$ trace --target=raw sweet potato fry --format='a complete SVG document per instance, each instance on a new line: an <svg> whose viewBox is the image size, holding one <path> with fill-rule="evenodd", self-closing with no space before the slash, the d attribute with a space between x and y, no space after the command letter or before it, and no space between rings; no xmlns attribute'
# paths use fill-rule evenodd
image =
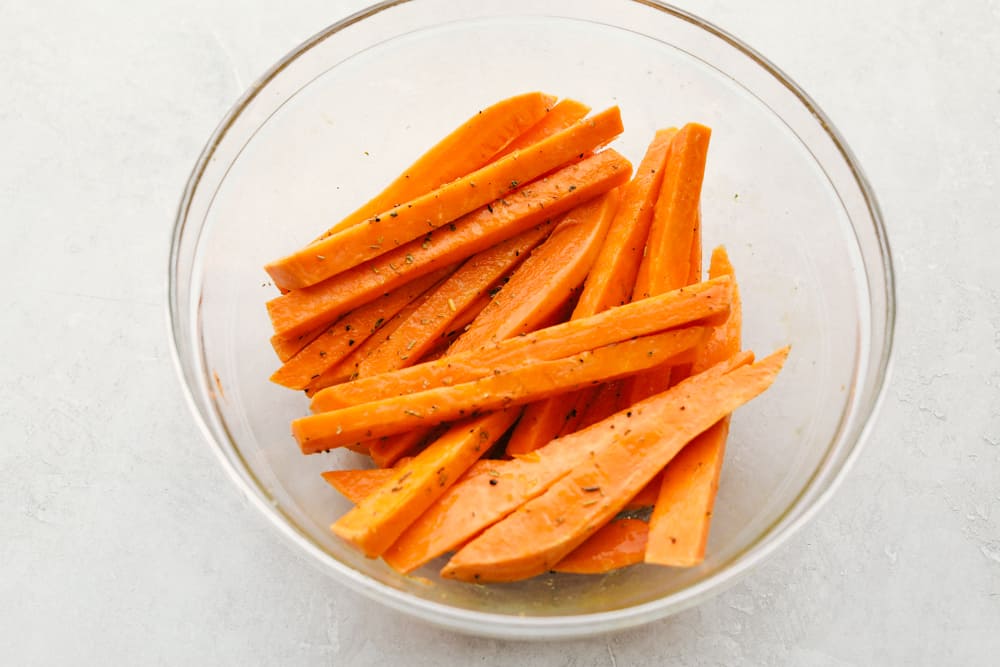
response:
<svg viewBox="0 0 1000 667"><path fill-rule="evenodd" d="M656 504L649 523L649 539L644 561L663 565L682 566L696 565L704 559L714 503L719 481L730 419L728 415L687 445L665 468ZM734 290L733 304L726 322L715 329L700 345L693 368L695 373L711 365L738 352L741 344L741 309L738 290ZM724 248L720 247L713 250L709 276L727 275L734 278L734 271Z"/></svg>
<svg viewBox="0 0 1000 667"><path fill-rule="evenodd" d="M789 351L784 349L758 362L715 377L694 376L674 388L632 407L631 434L593 446L590 456L534 499L527 502L460 549L442 570L442 576L466 581L487 582L513 581L537 575L551 568L622 509L635 492L649 482L688 441L724 416L761 393L773 383Z"/></svg>
<svg viewBox="0 0 1000 667"><path fill-rule="evenodd" d="M432 292L427 300L409 316L385 343L379 346L360 368L362 375L372 375L411 366L445 336L452 327L452 323L480 297L488 296L490 288L520 264L537 245L543 241L549 229L536 226L470 258L453 274Z"/></svg>
<svg viewBox="0 0 1000 667"><path fill-rule="evenodd" d="M509 369L518 364L555 360L638 337L689 325L728 311L731 285L728 277L722 277L608 310L590 317L559 324L495 343L488 343L469 352L460 353L408 368L331 387L315 394L311 407L315 413L469 381L498 369Z"/></svg>
<svg viewBox="0 0 1000 667"><path fill-rule="evenodd" d="M566 213L550 236L518 269L514 275L473 322L467 332L460 336L450 349L452 354L473 350L489 341L498 341L531 331L562 304L568 294L580 287L589 271L605 237L617 206L619 197L617 190L612 190Z"/></svg>
<svg viewBox="0 0 1000 667"><path fill-rule="evenodd" d="M440 497L509 427L518 414L518 410L502 411L456 423L449 431L406 464L394 469L395 474L332 525L332 531L371 557L380 556L407 527Z"/></svg>
<svg viewBox="0 0 1000 667"><path fill-rule="evenodd" d="M271 376L271 381L293 389L304 389L324 372L335 366L380 329L383 325L426 291L446 277L454 269L449 267L421 277L360 307L328 327L315 339L298 352Z"/></svg>
<svg viewBox="0 0 1000 667"><path fill-rule="evenodd" d="M292 421L292 430L304 453L308 454L430 426L492 410L511 407L604 381L628 376L673 361L676 356L698 344L706 330L699 326L637 338L557 360L519 364L509 371L493 372L470 382L434 388L400 397L394 397L319 413Z"/></svg>
<svg viewBox="0 0 1000 667"><path fill-rule="evenodd" d="M537 123L517 137L492 159L498 159L517 150L521 150L567 128L587 115L591 110L589 106L572 99L563 99L550 109Z"/></svg>
<svg viewBox="0 0 1000 667"><path fill-rule="evenodd" d="M356 505L370 495L391 478L394 473L393 468L374 468L359 470L330 470L322 473L323 478L349 500ZM494 468L499 463L494 461L478 460L464 474L465 478L484 473ZM411 459L401 459L396 465L403 465Z"/></svg>
<svg viewBox="0 0 1000 667"><path fill-rule="evenodd" d="M645 554L649 531L647 521L625 518L612 520L600 528L554 566L553 570L557 572L580 574L599 574L640 562Z"/></svg>
<svg viewBox="0 0 1000 667"><path fill-rule="evenodd" d="M382 255L370 262L341 273L314 285L292 291L268 301L267 308L276 334L290 336L306 332L368 301L377 294L392 290L419 276L469 257L533 226L546 223L555 217L627 181L631 172L631 164L611 148L564 168L536 182L520 187L508 196Z"/></svg>
<svg viewBox="0 0 1000 667"><path fill-rule="evenodd" d="M661 189L656 201L644 255L640 263L632 298L640 298L679 288L688 282L694 245L693 241L700 227L698 210L711 130L703 125L688 123L672 139ZM654 372L637 376L626 383L625 394L630 402L636 402L665 389L670 385L670 369L662 369Z"/></svg>
<svg viewBox="0 0 1000 667"><path fill-rule="evenodd" d="M495 159L501 151L550 116L555 97L538 92L530 92L504 99L478 112L427 151L375 197L330 228L316 240L325 238L432 190L448 182L478 169Z"/></svg>
<svg viewBox="0 0 1000 667"><path fill-rule="evenodd" d="M519 184L527 183L607 143L623 130L618 107L612 107L594 116L582 120L557 133L404 203L399 204L359 223L341 230L265 267L277 284L289 289L309 287L339 273L364 263L424 235L516 190Z"/></svg>
<svg viewBox="0 0 1000 667"><path fill-rule="evenodd" d="M537 450L508 462L489 480L482 478L461 480L451 488L407 529L383 556L387 563L401 572L409 572L441 554L454 549L544 491L556 481L584 463L592 449L601 443L616 442L630 429L633 416L632 410L624 410L592 426L553 441ZM713 379L750 362L753 355L744 354L724 364L717 365L699 376L702 381Z"/></svg>
<svg viewBox="0 0 1000 667"><path fill-rule="evenodd" d="M636 171L634 178L624 187L620 204L597 258L588 275L579 300L570 319L581 319L629 301L661 180L674 129L658 131ZM511 435L507 448L508 456L534 450L560 434L568 431L584 406L596 399L600 388L591 388L580 392L563 394L528 406Z"/></svg>

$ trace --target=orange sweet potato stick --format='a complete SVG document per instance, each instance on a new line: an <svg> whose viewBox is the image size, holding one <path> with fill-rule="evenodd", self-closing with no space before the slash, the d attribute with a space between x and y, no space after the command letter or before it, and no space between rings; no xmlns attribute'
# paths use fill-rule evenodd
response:
<svg viewBox="0 0 1000 667"><path fill-rule="evenodd" d="M648 497L648 506L659 505L655 513L660 532L670 531L672 535L658 535L652 562L681 566L697 564L703 558L722 458L722 451L728 427L728 416L694 439L668 465L666 471L646 485L640 495ZM612 522L590 537L564 559L555 569L562 572L563 562L570 563L572 572L599 573L645 561L650 523L643 522L632 525L627 533ZM738 333L736 344L728 347L726 331L735 317L738 322L738 304L734 303L728 319L700 347L694 372L702 371L709 360L718 361L739 352ZM690 281L700 279L701 250L700 235L697 231L692 244ZM713 255L712 275L733 275L723 248L718 248ZM678 382L689 376L692 365L676 365L671 371L671 382ZM662 517L667 512L673 513L673 521L664 521ZM710 355L704 352L711 347L716 351ZM663 499L657 502L662 490ZM723 259L727 268L721 268Z"/></svg>
<svg viewBox="0 0 1000 667"><path fill-rule="evenodd" d="M542 119L515 139L492 159L495 160L539 142L567 128L587 115L591 110L589 106L572 99L563 99L548 111Z"/></svg>
<svg viewBox="0 0 1000 667"><path fill-rule="evenodd" d="M656 504L649 523L649 540L645 555L645 562L675 566L693 566L703 561L708 538L713 508L720 476L730 418L726 416L688 444L665 468ZM739 351L741 336L741 309L737 290L727 321L716 329L700 346L693 370L697 372ZM724 248L720 247L713 251L710 266L710 276L735 275Z"/></svg>
<svg viewBox="0 0 1000 667"><path fill-rule="evenodd" d="M462 480L442 495L440 499L415 521L383 555L385 561L400 572L409 572L446 552L454 549L544 491L556 481L584 462L595 447L602 443L617 442L631 428L634 411L627 409L587 428L558 439L535 451L505 463L491 479L482 478ZM722 375L749 362L753 356L749 354L741 354L737 358L708 370L700 376L700 382Z"/></svg>
<svg viewBox="0 0 1000 667"><path fill-rule="evenodd" d="M335 366L380 329L383 325L421 295L453 271L455 267L448 267L419 278L358 308L325 329L317 338L302 349L271 376L271 381L293 389L304 389L324 372Z"/></svg>
<svg viewBox="0 0 1000 667"><path fill-rule="evenodd" d="M332 470L321 473L323 479L353 503L357 504L376 491L392 477L394 470L390 468L377 468L358 470ZM502 461L479 460L472 464L462 477L463 479L494 470ZM403 465L411 459L401 459L396 465Z"/></svg>
<svg viewBox="0 0 1000 667"><path fill-rule="evenodd" d="M368 442L369 451L373 461L381 468L394 466L401 458L415 454L447 432L446 428L439 428L435 430L419 429L397 435L381 438Z"/></svg>
<svg viewBox="0 0 1000 667"><path fill-rule="evenodd" d="M620 408L626 401L634 402L687 378L691 370L691 363L685 363L642 377L630 378L621 382L618 387L604 386L594 400L583 420L584 424L591 423ZM619 551L612 538L617 534L612 531L606 534L599 533L592 536L601 546L590 545L588 539L578 548L587 554L593 568L597 568L599 563L614 563L617 568L642 561L646 554L634 550L635 540L630 541L629 547ZM700 209L695 205L689 252L686 259L688 268L683 285L700 281L701 267L701 230ZM654 276L648 270L639 274L635 292L639 295L655 291L654 283L668 278L663 275ZM684 232L682 218L661 215L655 223L661 233L673 220L675 233ZM648 484L646 490L659 495L663 480L658 477ZM671 182L676 186L676 159L672 164L675 172ZM678 269L674 279L680 279L681 273ZM714 425L710 431L719 428ZM704 433L699 439L708 436ZM645 268L650 269L648 261ZM680 253L676 256L680 262ZM678 456L682 462L684 457Z"/></svg>
<svg viewBox="0 0 1000 667"><path fill-rule="evenodd" d="M600 574L642 561L646 549L649 530L647 522L638 519L624 518L620 519L616 518L604 525L554 566L553 570L557 572L580 574Z"/></svg>
<svg viewBox="0 0 1000 667"><path fill-rule="evenodd" d="M452 354L473 350L489 341L498 341L531 331L556 310L569 294L582 284L599 251L617 207L619 195L617 190L613 190L566 213L551 235L518 269L514 275L472 323L470 328L449 348Z"/></svg>
<svg viewBox="0 0 1000 667"><path fill-rule="evenodd" d="M645 155L637 168L633 179L624 187L620 205L595 262L591 269L571 319L587 317L611 307L627 303L630 297L661 181L670 143L676 130L670 129L657 132ZM573 422L585 405L594 400L599 389L594 388L575 393L566 393L526 407L522 416L512 433L507 448L507 455L522 454L534 450L572 428Z"/></svg>
<svg viewBox="0 0 1000 667"><path fill-rule="evenodd" d="M356 504L370 495L389 480L395 472L390 467L364 470L332 470L321 473L323 479L353 503Z"/></svg>
<svg viewBox="0 0 1000 667"><path fill-rule="evenodd" d="M544 493L523 505L459 550L442 570L443 577L483 583L521 580L549 570L621 510L632 496L654 477L686 443L724 416L761 393L773 383L789 351L784 349L752 365L739 368L723 375L700 380L696 376L632 408L631 433L592 448L593 455L550 486Z"/></svg>
<svg viewBox="0 0 1000 667"><path fill-rule="evenodd" d="M572 356L585 351L695 323L728 311L732 284L727 276L613 308L590 317L551 326L526 335L484 345L476 349L370 378L362 378L318 392L312 399L313 412L321 412L417 392L431 388L466 382L499 369L508 370L519 364L554 360Z"/></svg>
<svg viewBox="0 0 1000 667"><path fill-rule="evenodd" d="M315 340L331 326L330 322L326 322L307 332L296 335L288 336L283 336L276 334L272 335L270 339L271 344L280 361L284 363L288 361L296 355L302 349Z"/></svg>
<svg viewBox="0 0 1000 667"><path fill-rule="evenodd" d="M608 149L564 168L545 178L520 188L505 198L467 215L453 223L381 255L372 262L346 271L315 285L276 297L266 304L276 333L286 336L299 335L370 300L374 295L391 290L419 276L469 257L529 228L547 221L627 181L632 167L618 152Z"/></svg>
<svg viewBox="0 0 1000 667"><path fill-rule="evenodd" d="M370 557L378 557L397 539L400 534L444 493L510 426L518 414L519 410L507 410L456 423L446 434L427 447L409 462L395 469L390 478L331 526L331 530Z"/></svg>
<svg viewBox="0 0 1000 667"><path fill-rule="evenodd" d="M446 183L476 170L496 159L499 151L549 117L555 97L538 92L530 92L502 100L480 111L427 151L402 173L379 194L325 232L318 240L325 238L428 192Z"/></svg>
<svg viewBox="0 0 1000 667"><path fill-rule="evenodd" d="M356 504L374 492L394 474L391 468L374 468L371 469L333 470L321 473L324 480L352 502ZM495 477L500 476L500 471L511 463L503 460L477 460L456 483L477 475L487 473ZM625 511L636 511L651 508L656 498L657 488L648 485L642 492L626 505ZM396 462L395 467L403 465L413 457L403 457ZM638 561L642 560L641 552Z"/></svg>
<svg viewBox="0 0 1000 667"><path fill-rule="evenodd" d="M373 375L412 365L449 332L454 321L477 299L488 295L489 289L504 276L516 268L545 237L548 227L536 228L528 230L470 258L453 274L432 292L423 305L411 314L384 344L380 345L360 367L361 375Z"/></svg>
<svg viewBox="0 0 1000 667"><path fill-rule="evenodd" d="M693 242L696 232L700 227L698 220L698 209L711 131L705 126L689 122L673 137L665 170L663 183L655 206L644 256L640 264L633 294L634 299L678 288L686 284L690 272ZM667 388L670 382L670 373L661 369L652 373L635 377L627 385L626 395L632 403Z"/></svg>
<svg viewBox="0 0 1000 667"><path fill-rule="evenodd" d="M413 312L424 304L429 297L432 290L426 290L385 323L381 324L377 331L359 344L354 346L350 353L335 365L318 376L311 379L306 387L306 395L311 396L321 389L360 377L363 373L363 366L367 359L397 331Z"/></svg>
<svg viewBox="0 0 1000 667"><path fill-rule="evenodd" d="M265 267L277 284L290 289L305 288L370 260L451 222L516 190L519 184L527 183L605 144L623 131L620 112L616 106L589 118L584 119L554 135L445 184L434 190L335 233Z"/></svg>
<svg viewBox="0 0 1000 667"><path fill-rule="evenodd" d="M303 417L292 421L292 431L303 452L307 454L426 427L491 410L516 406L566 391L570 391L603 381L625 377L670 362L677 355L699 343L706 328L690 327L634 339L557 360L522 364L507 372L490 373L471 382L434 388L400 397L389 398Z"/></svg>
<svg viewBox="0 0 1000 667"><path fill-rule="evenodd" d="M578 307L592 313L600 312L608 308L628 303L632 294L650 227L654 209L660 191L670 146L677 131L673 128L657 131L644 156L636 169L633 179L625 186L621 205L587 282Z"/></svg>
<svg viewBox="0 0 1000 667"><path fill-rule="evenodd" d="M689 269L686 284L693 284L701 281L702 266L701 214L698 210L695 220L695 227L693 231L689 259ZM692 364L684 363L671 368L669 379L670 384L676 384L690 375L692 371Z"/></svg>
<svg viewBox="0 0 1000 667"><path fill-rule="evenodd" d="M644 257L639 267L634 294L639 297L647 296L684 285L688 277L693 236L698 225L698 210L711 130L703 125L691 123L684 126L673 138L665 171L663 184L655 205Z"/></svg>
<svg viewBox="0 0 1000 667"><path fill-rule="evenodd" d="M719 360L733 355L740 350L742 331L742 305L734 270L725 247L719 246L713 250L710 262L709 280L729 278L732 287L731 306L725 320L702 345L699 349L693 372L701 372Z"/></svg>

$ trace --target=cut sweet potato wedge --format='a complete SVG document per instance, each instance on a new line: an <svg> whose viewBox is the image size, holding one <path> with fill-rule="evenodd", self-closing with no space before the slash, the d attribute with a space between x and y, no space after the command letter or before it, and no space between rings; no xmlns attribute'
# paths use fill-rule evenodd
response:
<svg viewBox="0 0 1000 667"><path fill-rule="evenodd" d="M644 561L661 565L690 566L700 563L704 558L729 428L728 415L687 445L665 468L655 508L650 519L650 537ZM725 323L715 328L709 337L700 345L693 368L693 372L698 372L738 352L741 344L741 309L738 290L734 290L733 307ZM713 250L710 266L710 276L735 276L724 247Z"/></svg>
<svg viewBox="0 0 1000 667"><path fill-rule="evenodd" d="M587 115L591 111L590 107L578 101L570 99L563 99L550 109L541 120L516 138L505 148L496 155L494 159L503 157L517 150L522 150L547 138L567 128Z"/></svg>
<svg viewBox="0 0 1000 667"><path fill-rule="evenodd" d="M653 209L659 190L670 144L676 130L670 129L658 131L639 165L632 180L622 188L623 194L612 223L589 274L571 319L589 317L610 307L624 304L629 301L649 227ZM564 394L526 407L521 419L512 433L507 448L508 455L521 454L534 450L560 434L571 429L583 406L594 400L598 390L590 389L578 394Z"/></svg>
<svg viewBox="0 0 1000 667"><path fill-rule="evenodd" d="M468 331L457 340L449 351L454 354L476 349L491 341L498 341L533 330L562 304L569 294L581 286L604 240L618 203L618 190L613 190L565 214L548 239L531 254L471 325Z"/></svg>
<svg viewBox="0 0 1000 667"><path fill-rule="evenodd" d="M628 376L674 361L676 356L698 344L706 330L698 326L641 337L558 360L521 364L506 372L491 372L468 383L434 388L400 397L394 397L315 414L292 421L292 431L303 452L307 454L427 427L491 410L523 405L528 402L605 381Z"/></svg>
<svg viewBox="0 0 1000 667"><path fill-rule="evenodd" d="M331 526L334 533L338 535L370 557L378 557L395 541L402 532L442 495L457 478L464 474L497 439L503 435L517 417L519 410L498 412L457 423L444 435L406 464L394 469L390 478Z"/></svg>
<svg viewBox="0 0 1000 667"><path fill-rule="evenodd" d="M552 570L558 572L580 574L599 574L641 562L645 553L648 536L648 524L641 519L613 519L599 529L578 547L557 563Z"/></svg>
<svg viewBox="0 0 1000 667"><path fill-rule="evenodd" d="M520 364L558 359L630 339L693 324L728 311L731 286L729 277L722 277L608 310L590 317L559 324L462 353L370 378L364 378L325 389L314 396L311 407L315 413L469 381L498 369L508 370Z"/></svg>
<svg viewBox="0 0 1000 667"><path fill-rule="evenodd" d="M450 489L409 527L382 557L389 565L402 572L408 572L457 547L542 493L556 481L584 463L593 449L601 443L618 442L631 427L633 410L624 410L592 426L553 441L541 448L507 462L492 477L462 480ZM716 378L751 361L753 355L741 355L731 361L708 370L699 377L703 380Z"/></svg>
<svg viewBox="0 0 1000 667"><path fill-rule="evenodd" d="M315 240L321 240L441 186L446 183L476 170L498 157L500 152L546 118L556 98L537 91L514 96L500 101L478 112L421 156L381 192L361 207L347 216Z"/></svg>
<svg viewBox="0 0 1000 667"><path fill-rule="evenodd" d="M276 334L288 337L306 332L368 301L377 294L394 289L420 276L469 257L529 228L547 221L627 181L631 172L631 164L616 152L608 149L561 169L545 178L512 191L508 197L490 204L424 236L387 252L368 263L351 269L309 287L293 290L268 302L267 307Z"/></svg>
<svg viewBox="0 0 1000 667"><path fill-rule="evenodd" d="M421 277L360 307L328 327L318 336L290 359L270 377L271 381L293 389L304 389L322 374L339 363L415 299L446 277L455 268L449 267Z"/></svg>
<svg viewBox="0 0 1000 667"><path fill-rule="evenodd" d="M341 230L265 267L277 284L289 289L308 287L399 247L515 191L520 184L527 183L607 143L623 130L618 107L613 107L590 118L584 119L557 133L417 197L373 216L362 222Z"/></svg>
<svg viewBox="0 0 1000 667"><path fill-rule="evenodd" d="M637 491L651 480L688 441L724 416L761 393L773 383L789 352L785 349L752 365L742 367L717 377L693 376L670 390L632 407L631 434L593 446L591 455L536 498L527 502L460 549L442 570L442 576L466 581L485 582L515 581L537 575L553 567L576 547L617 514Z"/></svg>
<svg viewBox="0 0 1000 667"><path fill-rule="evenodd" d="M383 345L379 346L361 367L361 375L372 375L411 366L438 343L444 341L453 324L479 298L488 296L489 290L506 275L513 271L544 238L549 230L545 227L535 227L470 258L452 275L431 293L423 305L412 313Z"/></svg>

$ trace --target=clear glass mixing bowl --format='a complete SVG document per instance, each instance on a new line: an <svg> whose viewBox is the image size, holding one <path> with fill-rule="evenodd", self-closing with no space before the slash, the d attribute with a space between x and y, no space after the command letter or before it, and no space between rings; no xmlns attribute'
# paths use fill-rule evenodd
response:
<svg viewBox="0 0 1000 667"><path fill-rule="evenodd" d="M719 591L759 563L810 517L830 494L859 450L887 377L894 319L893 278L888 244L876 201L856 161L827 118L796 85L751 48L695 16L646 0L479 1L415 0L380 4L328 28L298 47L253 85L222 121L194 168L178 213L169 263L169 310L175 357L194 415L237 486L289 541L334 578L394 608L455 630L501 637L569 637L631 626L677 612ZM655 128L697 120L714 128L703 198L705 247L725 242L737 269L744 301L746 346L762 354L791 342L791 360L771 391L736 413L705 563L691 570L636 566L601 577L553 575L506 586L474 586L437 579L435 566L407 578L347 547L327 529L349 504L319 478L320 470L365 464L350 451L303 457L289 434L289 420L308 411L305 397L267 382L276 365L264 303L274 295L261 266L297 247L366 199L434 141L483 106L508 95L536 89L585 101L596 109L619 103L627 130L614 146L636 162Z"/></svg>

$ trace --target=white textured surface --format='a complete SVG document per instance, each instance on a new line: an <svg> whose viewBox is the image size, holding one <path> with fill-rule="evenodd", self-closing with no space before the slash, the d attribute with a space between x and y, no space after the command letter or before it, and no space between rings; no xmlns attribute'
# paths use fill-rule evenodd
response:
<svg viewBox="0 0 1000 667"><path fill-rule="evenodd" d="M7 289L0 324L0 664L116 664L697 665L995 664L1000 642L1000 283L996 180L1000 167L1000 2L844 2L835 9L785 0L742 4L695 0L679 3L747 40L799 82L831 116L863 163L880 199L895 250L900 304L895 376L870 443L833 502L774 558L733 589L691 611L634 631L565 644L520 644L455 636L389 612L320 575L290 550L231 486L188 416L169 360L164 319L166 249L176 201L195 158L218 120L251 80L307 36L364 4L357 2L9 2L0 2L0 275Z"/></svg>

